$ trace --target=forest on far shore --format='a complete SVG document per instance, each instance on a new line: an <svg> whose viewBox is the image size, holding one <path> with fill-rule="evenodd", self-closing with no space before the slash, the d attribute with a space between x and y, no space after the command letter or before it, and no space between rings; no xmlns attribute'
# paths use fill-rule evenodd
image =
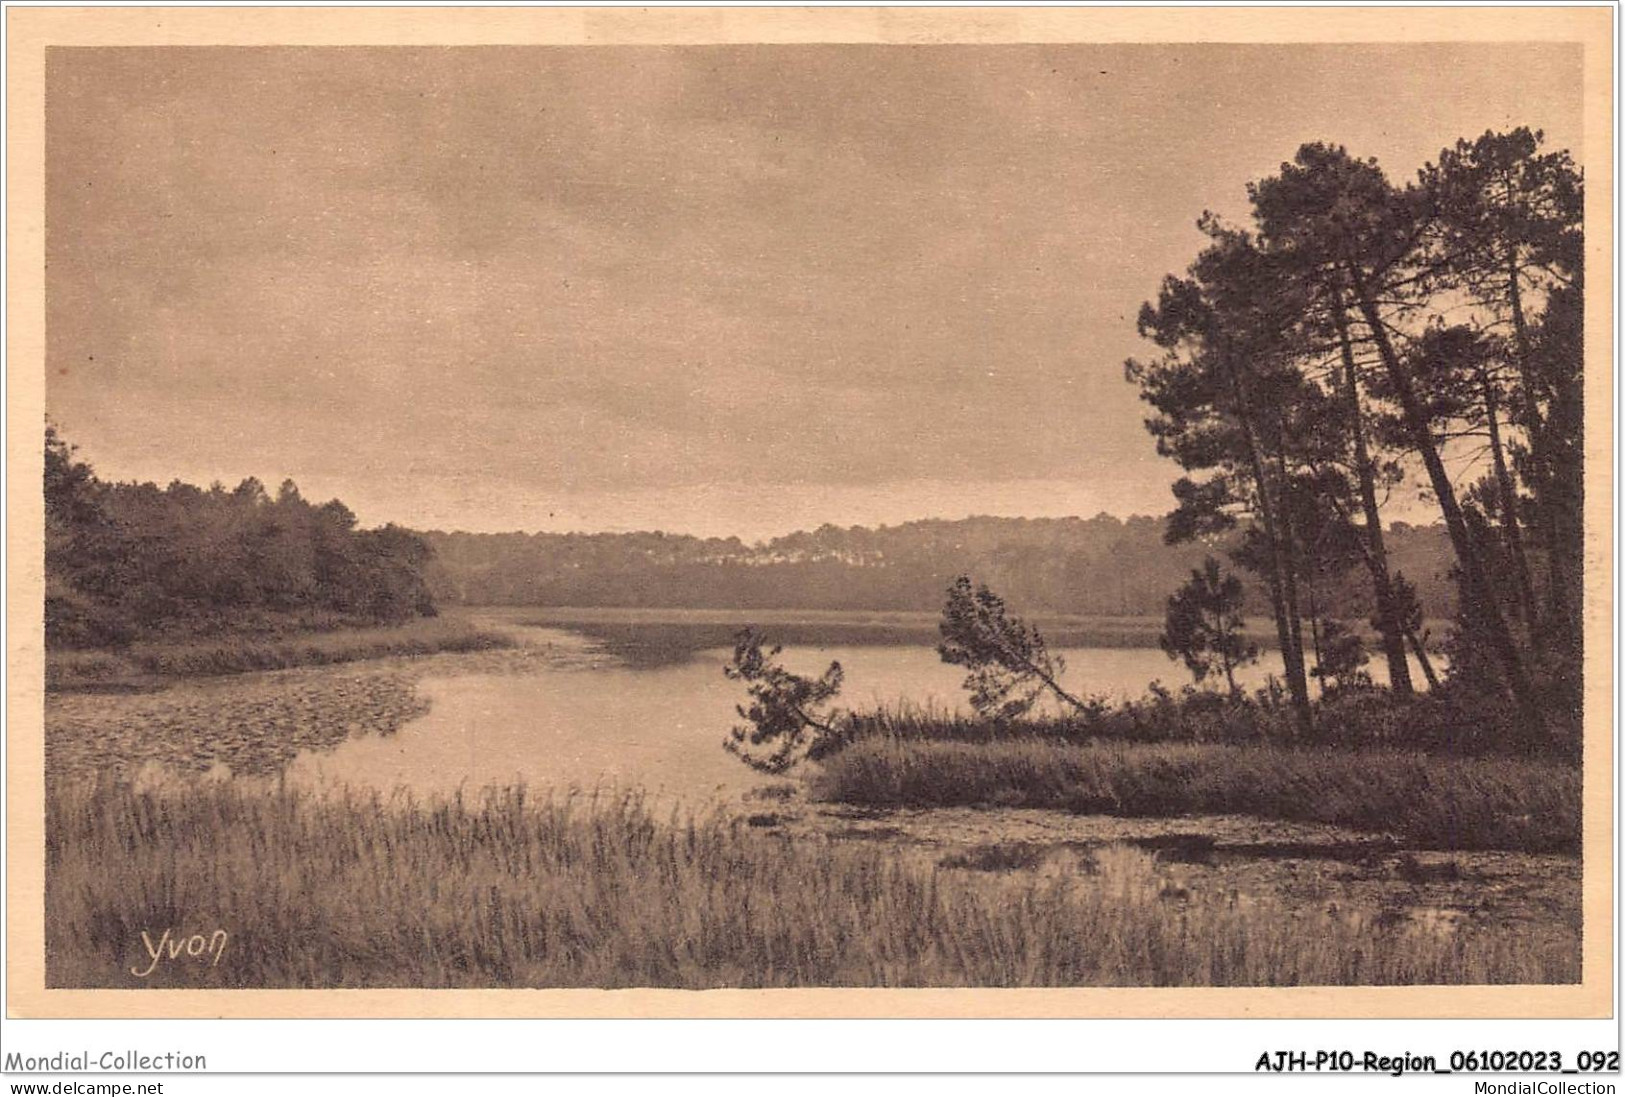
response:
<svg viewBox="0 0 1625 1097"><path fill-rule="evenodd" d="M656 532L587 534L420 532L434 554L425 574L440 604L569 606L580 607L938 611L953 577L967 572L993 587L1026 613L1163 617L1169 596L1209 554L1239 547L1241 530L1170 546L1166 518L1100 516L1042 519L987 517L917 521L877 528L824 526L758 543ZM1449 618L1456 608L1449 540L1441 526L1391 525L1390 548L1397 569L1409 577L1430 617ZM1373 612L1369 585L1347 568L1327 568L1318 578L1319 607L1328 618L1365 619ZM1246 605L1253 614L1268 614L1268 593L1261 579L1249 576Z"/></svg>
<svg viewBox="0 0 1625 1097"><path fill-rule="evenodd" d="M826 526L757 543L658 532L481 534L358 528L355 515L338 499L314 504L288 479L272 494L252 476L234 486L104 482L52 426L46 431L46 640L52 649L107 647L142 639L392 624L435 613L437 605L511 605L638 608L937 611L953 577L968 572L998 589L1025 611L1046 614L1162 617L1170 595L1207 554L1239 546L1242 530L1189 543L1167 544L1168 519L1147 517L933 519L875 528ZM1414 583L1430 617L1448 618L1456 607L1448 541L1441 527L1392 524L1390 539L1394 562ZM1347 571L1326 570L1315 592L1322 616L1364 621L1373 611L1368 587ZM1268 593L1259 580L1246 590L1248 613L1268 613Z"/></svg>

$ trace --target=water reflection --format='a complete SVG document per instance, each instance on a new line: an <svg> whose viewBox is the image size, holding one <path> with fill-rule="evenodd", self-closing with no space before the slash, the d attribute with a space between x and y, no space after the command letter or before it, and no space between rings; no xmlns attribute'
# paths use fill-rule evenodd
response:
<svg viewBox="0 0 1625 1097"><path fill-rule="evenodd" d="M756 776L720 747L733 719L734 692L719 667L695 664L635 672L625 669L543 672L528 676L477 674L425 679L418 687L430 705L428 712L388 737L369 736L351 739L332 750L301 755L288 770L292 779L390 791L402 787L415 793L436 794L518 783L551 789L640 788L650 793L705 797L748 789Z"/></svg>

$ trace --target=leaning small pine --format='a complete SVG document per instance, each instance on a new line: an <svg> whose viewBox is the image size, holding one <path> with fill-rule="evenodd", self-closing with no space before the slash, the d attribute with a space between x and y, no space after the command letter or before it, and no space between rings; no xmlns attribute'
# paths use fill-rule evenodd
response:
<svg viewBox="0 0 1625 1097"><path fill-rule="evenodd" d="M826 714L822 708L839 693L845 675L839 661L832 661L824 674L815 679L795 674L776 662L782 648L776 644L764 651L765 638L749 625L738 632L732 661L723 671L729 679L747 683L750 705L736 705L736 712L750 724L734 726L722 746L754 769L768 774L782 774L805 757L815 757L843 738L848 716L838 710ZM772 749L766 754L753 753L746 747L760 747L770 744Z"/></svg>

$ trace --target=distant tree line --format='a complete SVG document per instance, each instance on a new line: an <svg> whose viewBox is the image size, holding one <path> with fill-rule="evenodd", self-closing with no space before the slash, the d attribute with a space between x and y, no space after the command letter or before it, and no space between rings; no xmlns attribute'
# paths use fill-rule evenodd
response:
<svg viewBox="0 0 1625 1097"><path fill-rule="evenodd" d="M95 647L154 636L370 623L397 623L436 611L423 574L431 552L421 539L402 528L356 529L356 517L338 500L317 504L306 501L290 479L271 497L257 479L249 478L230 490L217 483L207 489L176 481L162 489L151 483L104 483L50 425L45 433L45 620L49 647Z"/></svg>
<svg viewBox="0 0 1625 1097"><path fill-rule="evenodd" d="M428 532L421 535L435 552L428 578L440 603L675 608L878 610L939 611L943 590L958 574L971 573L1029 613L1162 616L1168 593L1214 550L1240 546L1245 529L1227 530L1197 543L1165 544L1169 523L1160 517L1031 519L982 517L959 520L929 520L877 528L827 526L758 543L657 533L595 534L481 534ZM1402 562L1433 614L1447 618L1454 608L1448 540L1441 526L1415 527L1396 522L1389 529L1390 555ZM1325 582L1322 599L1342 617L1370 615L1370 591L1353 577L1340 575ZM1249 582L1246 600L1260 613L1270 605L1264 583Z"/></svg>
<svg viewBox="0 0 1625 1097"><path fill-rule="evenodd" d="M1412 693L1407 651L1420 656L1419 621L1443 606L1403 554L1382 513L1391 492L1407 479L1420 484L1437 506L1459 595L1449 683L1458 704L1480 706L1534 748L1577 739L1580 705L1583 520L1583 180L1567 153L1543 151L1541 134L1522 129L1457 142L1404 187L1390 183L1376 163L1327 144L1307 144L1277 174L1250 185L1251 224L1234 226L1206 213L1198 223L1209 241L1183 275L1170 276L1139 315L1139 330L1162 350L1158 358L1128 361L1127 373L1155 412L1147 424L1161 451L1185 469L1165 536L1175 544L1240 532L1229 555L1262 582L1301 730L1312 730L1305 649L1347 648L1347 581L1361 582L1394 693Z"/></svg>

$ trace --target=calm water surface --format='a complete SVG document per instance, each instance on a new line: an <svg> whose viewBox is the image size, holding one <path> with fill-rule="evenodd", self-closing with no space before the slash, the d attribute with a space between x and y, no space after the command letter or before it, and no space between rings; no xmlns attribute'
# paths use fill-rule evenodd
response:
<svg viewBox="0 0 1625 1097"><path fill-rule="evenodd" d="M417 684L431 709L392 735L354 737L329 750L308 752L295 760L288 773L295 781L432 795L522 782L534 789L641 789L660 798L702 799L738 795L764 781L721 748L745 691L721 672L731 651L703 651L680 665L633 669L608 660L593 668L541 668L529 673L430 673ZM815 674L836 658L847 672L840 703L855 710L906 703L942 710L967 711L960 669L942 663L930 647L896 645L787 649L781 658L792 670ZM1068 666L1063 683L1076 693L1138 698L1156 678L1176 689L1188 676L1157 649L1075 649L1062 652ZM1269 656L1237 676L1251 688L1280 673L1279 657ZM524 629L526 641L580 645L575 638L541 629Z"/></svg>

